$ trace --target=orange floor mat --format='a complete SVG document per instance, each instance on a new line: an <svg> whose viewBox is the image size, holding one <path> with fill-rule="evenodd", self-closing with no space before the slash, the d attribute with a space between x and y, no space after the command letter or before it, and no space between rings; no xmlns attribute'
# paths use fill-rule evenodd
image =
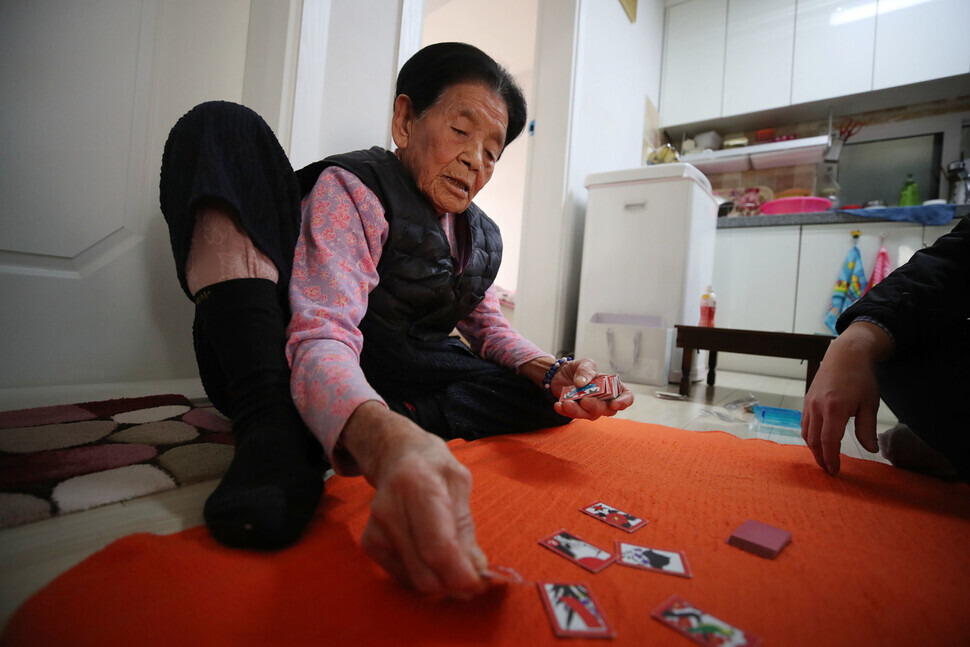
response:
<svg viewBox="0 0 970 647"><path fill-rule="evenodd" d="M721 432L693 432L620 420L599 420L534 433L452 444L454 453L474 474L473 506L480 544L493 563L513 567L529 582L494 590L470 602L424 598L395 584L364 556L358 545L368 512L371 489L361 478L333 478L307 537L297 547L275 554L257 554L220 548L201 527L168 536L136 535L119 540L56 579L18 609L4 633L4 645L340 645L557 644L534 581L584 582L591 588L616 632L615 645L691 645L690 641L650 617L652 610L675 594L772 645L966 645L970 631L970 490L966 484L945 483L873 462L844 458L837 479L822 473L805 448L737 438ZM694 575L689 579L612 564L594 575L537 544L538 540L563 528L609 550L617 539L661 549L683 551ZM792 541L775 560L755 556L725 543L732 530L751 518L791 531ZM630 534L578 511L598 499L650 521Z"/></svg>

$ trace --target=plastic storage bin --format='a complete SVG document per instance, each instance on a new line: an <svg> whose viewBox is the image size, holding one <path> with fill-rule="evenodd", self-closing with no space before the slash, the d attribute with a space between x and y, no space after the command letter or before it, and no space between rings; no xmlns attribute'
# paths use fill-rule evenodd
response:
<svg viewBox="0 0 970 647"><path fill-rule="evenodd" d="M674 329L663 327L660 317L606 313L595 313L584 328L583 338L577 347L583 349L582 356L595 360L599 371L606 373L616 373L623 382L662 386L667 384L670 367L670 357L674 342Z"/></svg>
<svg viewBox="0 0 970 647"><path fill-rule="evenodd" d="M604 358L605 330L591 333L590 328L602 327L605 321L593 321L597 314L619 313L645 317L653 323L634 323L632 333L620 323L614 323L614 360L624 369L623 344L632 346L636 331L640 332L640 362L630 381L642 380L648 384L667 384L662 380L655 380L647 366L647 359L657 360L650 366L669 366L668 381L680 382L682 352L674 344L666 345L667 331L677 324L696 325L698 321L698 300L705 287L713 283L713 263L717 218L717 205L706 177L690 164L670 163L590 175L585 182L588 190L578 305L575 356ZM703 350L695 362L690 380L700 379L707 355ZM601 345L597 351L590 343Z"/></svg>

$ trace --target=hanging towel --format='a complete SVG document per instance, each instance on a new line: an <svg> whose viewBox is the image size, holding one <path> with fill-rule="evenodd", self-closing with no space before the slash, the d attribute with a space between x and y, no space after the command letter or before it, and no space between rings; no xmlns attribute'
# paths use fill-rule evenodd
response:
<svg viewBox="0 0 970 647"><path fill-rule="evenodd" d="M846 257L842 270L835 286L830 307L825 318L825 323L832 332L837 335L835 324L839 315L861 296L866 289L867 282L863 268L861 256L857 246L853 245Z"/></svg>
<svg viewBox="0 0 970 647"><path fill-rule="evenodd" d="M884 243L878 251L874 267L868 283L863 292L863 295L868 292L870 288L883 280L891 271L889 255Z"/></svg>

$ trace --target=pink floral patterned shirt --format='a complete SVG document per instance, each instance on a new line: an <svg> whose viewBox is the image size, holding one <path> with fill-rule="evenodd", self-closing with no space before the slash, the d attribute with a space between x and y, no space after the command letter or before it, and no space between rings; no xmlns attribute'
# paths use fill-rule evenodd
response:
<svg viewBox="0 0 970 647"><path fill-rule="evenodd" d="M357 406L369 400L384 401L366 380L359 364L363 338L357 326L367 311L368 295L378 282L377 267L389 228L378 198L353 174L335 166L323 171L313 189L303 201L301 232L296 246L289 295L292 315L288 330L287 356L292 369L291 392L304 421L320 441L338 474L358 474L357 468L347 454L333 451L342 428ZM476 309L456 326L459 332L482 357L513 370L532 359L549 355L517 333L502 314L494 285ZM444 215L441 222L456 257L453 214Z"/></svg>

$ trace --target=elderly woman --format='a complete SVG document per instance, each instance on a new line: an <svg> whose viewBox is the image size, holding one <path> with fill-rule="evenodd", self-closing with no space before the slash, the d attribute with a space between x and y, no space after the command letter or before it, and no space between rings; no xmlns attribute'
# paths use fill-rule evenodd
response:
<svg viewBox="0 0 970 647"><path fill-rule="evenodd" d="M375 488L371 517L361 540L366 552L392 575L428 593L472 594L485 586L479 574L488 564L477 545L469 505L470 473L454 459L443 440L527 431L616 413L633 403L628 388L613 400L556 401L565 388L587 384L597 373L592 360L555 359L516 333L501 313L493 284L502 257L498 227L471 201L489 179L505 147L524 129L525 101L511 76L482 51L461 43L443 43L423 48L399 71L392 123L395 152L375 148L330 157L294 173L269 127L248 108L221 102L198 105L176 124L166 145L161 176L161 206L168 222L180 283L196 304L194 339L201 378L214 405L231 417L237 441L233 463L205 506L205 519L215 539L232 546L275 548L295 542L312 516L322 492L323 452L339 474L362 474ZM469 345L450 334L457 327Z"/></svg>

